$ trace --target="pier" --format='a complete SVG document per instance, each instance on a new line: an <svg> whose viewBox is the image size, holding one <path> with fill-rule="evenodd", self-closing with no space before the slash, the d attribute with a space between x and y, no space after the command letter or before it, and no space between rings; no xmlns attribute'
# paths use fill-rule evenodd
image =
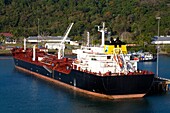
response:
<svg viewBox="0 0 170 113"><path fill-rule="evenodd" d="M153 84L149 93L150 94L155 94L164 93L168 91L169 91L169 87L168 86L170 83L170 79L159 77L155 77L154 80Z"/></svg>

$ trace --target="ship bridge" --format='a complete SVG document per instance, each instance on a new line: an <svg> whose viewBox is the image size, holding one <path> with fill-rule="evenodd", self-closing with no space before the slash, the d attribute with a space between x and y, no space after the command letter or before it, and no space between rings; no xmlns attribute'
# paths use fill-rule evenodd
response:
<svg viewBox="0 0 170 113"><path fill-rule="evenodd" d="M121 54L119 53L127 54L127 48L125 43L119 40L119 38L118 38L115 40L113 40L112 37L110 41L105 41L104 49L104 53L107 54Z"/></svg>

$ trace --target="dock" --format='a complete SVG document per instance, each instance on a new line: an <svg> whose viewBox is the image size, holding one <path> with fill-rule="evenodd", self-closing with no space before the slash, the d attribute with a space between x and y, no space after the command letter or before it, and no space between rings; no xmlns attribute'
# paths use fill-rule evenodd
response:
<svg viewBox="0 0 170 113"><path fill-rule="evenodd" d="M150 91L149 90L149 94L154 94L165 93L169 91L169 89L170 79L159 77L155 77L154 80L153 84Z"/></svg>

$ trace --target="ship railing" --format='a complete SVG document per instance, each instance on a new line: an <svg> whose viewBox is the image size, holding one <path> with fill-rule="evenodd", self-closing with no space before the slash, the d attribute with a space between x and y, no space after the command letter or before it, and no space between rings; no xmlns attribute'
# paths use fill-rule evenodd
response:
<svg viewBox="0 0 170 113"><path fill-rule="evenodd" d="M149 75L154 73L151 71L141 70L137 70L139 71L130 72L126 75Z"/></svg>

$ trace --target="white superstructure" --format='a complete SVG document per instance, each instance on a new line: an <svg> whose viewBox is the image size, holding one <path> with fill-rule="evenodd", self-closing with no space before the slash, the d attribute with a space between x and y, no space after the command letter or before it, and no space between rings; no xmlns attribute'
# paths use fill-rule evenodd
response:
<svg viewBox="0 0 170 113"><path fill-rule="evenodd" d="M126 57L128 56L122 52L122 47L119 47L120 43L109 45L107 45L107 46L103 44L104 35L102 34L102 43L100 47L91 47L83 46L79 49L71 51L75 54L77 54L77 58L73 63L73 68L77 70L90 72L99 75L105 75L109 73L110 75L121 74L127 74L130 72L135 72L137 69L137 61L135 60L129 60L131 59ZM112 52L108 53L107 54L106 50L107 47L113 49L111 50L107 50ZM105 29L103 26L103 30L105 30ZM101 32L103 33L105 32Z"/></svg>

